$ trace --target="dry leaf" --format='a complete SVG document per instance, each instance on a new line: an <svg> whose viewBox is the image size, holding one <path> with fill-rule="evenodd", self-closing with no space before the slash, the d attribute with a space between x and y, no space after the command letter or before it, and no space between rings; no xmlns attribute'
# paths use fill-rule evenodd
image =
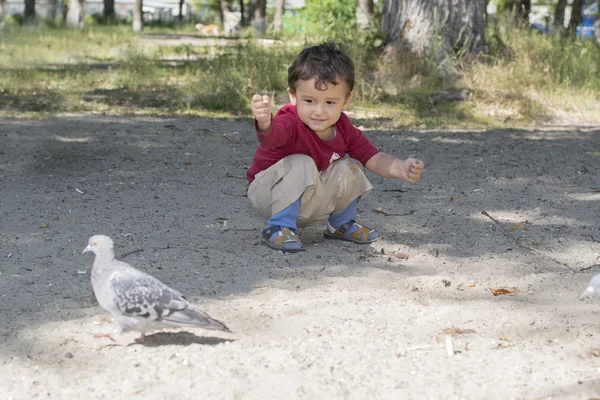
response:
<svg viewBox="0 0 600 400"><path fill-rule="evenodd" d="M44 229L49 228L50 224L49 226L49 223L44 222L40 224L40 228Z"/></svg>
<svg viewBox="0 0 600 400"><path fill-rule="evenodd" d="M394 251L390 254L399 259L407 259L409 258L409 254L397 251Z"/></svg>
<svg viewBox="0 0 600 400"><path fill-rule="evenodd" d="M419 288L413 285L411 291L415 292L420 290Z"/></svg>
<svg viewBox="0 0 600 400"><path fill-rule="evenodd" d="M373 212L375 212L384 215L388 215L388 214L387 210L382 207L378 207L374 209L373 208Z"/></svg>
<svg viewBox="0 0 600 400"><path fill-rule="evenodd" d="M509 294L518 294L520 293L516 290L510 290L502 288L495 289L491 288L488 288L491 293L495 296Z"/></svg>
<svg viewBox="0 0 600 400"><path fill-rule="evenodd" d="M520 223L513 224L512 226L508 228L508 231L511 232L517 230L524 230L526 229L526 225L524 222L520 222Z"/></svg>
<svg viewBox="0 0 600 400"><path fill-rule="evenodd" d="M187 166L192 165L192 162L188 161L186 161L182 163Z"/></svg>
<svg viewBox="0 0 600 400"><path fill-rule="evenodd" d="M596 348L588 351L587 355L589 356L587 357L600 357L600 349Z"/></svg>
<svg viewBox="0 0 600 400"><path fill-rule="evenodd" d="M452 336L455 336L464 334L475 333L475 329L462 329L454 327L450 327L452 328L443 328L442 330L444 334Z"/></svg>
<svg viewBox="0 0 600 400"><path fill-rule="evenodd" d="M452 196L449 198L449 202L453 202L454 200L454 196Z"/></svg>

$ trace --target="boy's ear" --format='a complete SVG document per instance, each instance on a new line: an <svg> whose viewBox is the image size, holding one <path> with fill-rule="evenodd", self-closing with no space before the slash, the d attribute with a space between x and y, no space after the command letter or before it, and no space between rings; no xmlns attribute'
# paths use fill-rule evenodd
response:
<svg viewBox="0 0 600 400"><path fill-rule="evenodd" d="M295 106L297 105L296 96L294 92L293 92L291 88L288 88L287 91L289 96L290 102L293 106Z"/></svg>
<svg viewBox="0 0 600 400"><path fill-rule="evenodd" d="M342 110L345 110L348 106L354 94L353 90L349 95L348 94L343 105Z"/></svg>

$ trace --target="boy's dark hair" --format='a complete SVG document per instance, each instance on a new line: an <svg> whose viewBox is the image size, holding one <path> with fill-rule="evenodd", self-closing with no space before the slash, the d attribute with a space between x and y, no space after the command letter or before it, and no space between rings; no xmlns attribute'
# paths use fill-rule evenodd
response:
<svg viewBox="0 0 600 400"><path fill-rule="evenodd" d="M305 80L316 79L315 88L319 90L326 90L328 82L335 85L340 84L339 79L347 84L348 94L353 90L355 78L354 65L351 59L343 50L341 44L333 42L325 42L318 45L306 48L300 52L288 70L288 86L294 94L295 93L298 80Z"/></svg>

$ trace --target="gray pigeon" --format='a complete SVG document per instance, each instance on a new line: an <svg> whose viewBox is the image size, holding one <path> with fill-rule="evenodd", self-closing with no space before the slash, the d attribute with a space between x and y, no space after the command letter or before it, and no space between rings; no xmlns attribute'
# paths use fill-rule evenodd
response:
<svg viewBox="0 0 600 400"><path fill-rule="evenodd" d="M596 274L598 275L593 276L589 283L587 288L581 293L580 298L581 299L590 296L600 296L600 274Z"/></svg>
<svg viewBox="0 0 600 400"><path fill-rule="evenodd" d="M95 235L90 238L87 246L82 252L95 252L95 258L91 273L91 280L94 293L100 306L111 314L117 326L117 333L128 331L134 331L141 332L141 336L135 341L142 344L145 333L171 327L198 327L209 330L218 330L226 332L231 332L225 325L196 308L179 292L170 288L157 279L115 258L112 239L104 235ZM112 337L110 335L96 335Z"/></svg>

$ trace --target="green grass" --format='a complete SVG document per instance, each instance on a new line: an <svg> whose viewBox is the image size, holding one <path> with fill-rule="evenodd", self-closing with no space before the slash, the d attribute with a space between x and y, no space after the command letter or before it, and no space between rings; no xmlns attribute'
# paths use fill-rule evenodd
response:
<svg viewBox="0 0 600 400"><path fill-rule="evenodd" d="M266 45L257 38L208 47L180 40L176 45L149 45L155 33L175 32L182 37L190 37L194 34L189 26L177 30L147 29L142 37L133 34L128 26L90 26L80 32L40 27L9 27L0 33L0 116L37 117L69 112L237 117L250 117L248 101L257 92L273 95L277 104L287 103L287 68L304 43L315 43L324 38L304 38L298 44L289 40ZM479 127L512 126L550 120L561 113L594 123L600 122L598 107L600 100L600 48L590 41L557 41L551 38L526 32L516 32L500 39L490 36L491 54L477 60L448 59L452 76L427 62L404 54L392 61L382 58L376 49L377 39L372 37L356 38L347 41L346 48L355 61L357 74L354 99L350 109L364 125L438 127ZM432 103L429 93L467 87L473 92L469 100L460 102Z"/></svg>

